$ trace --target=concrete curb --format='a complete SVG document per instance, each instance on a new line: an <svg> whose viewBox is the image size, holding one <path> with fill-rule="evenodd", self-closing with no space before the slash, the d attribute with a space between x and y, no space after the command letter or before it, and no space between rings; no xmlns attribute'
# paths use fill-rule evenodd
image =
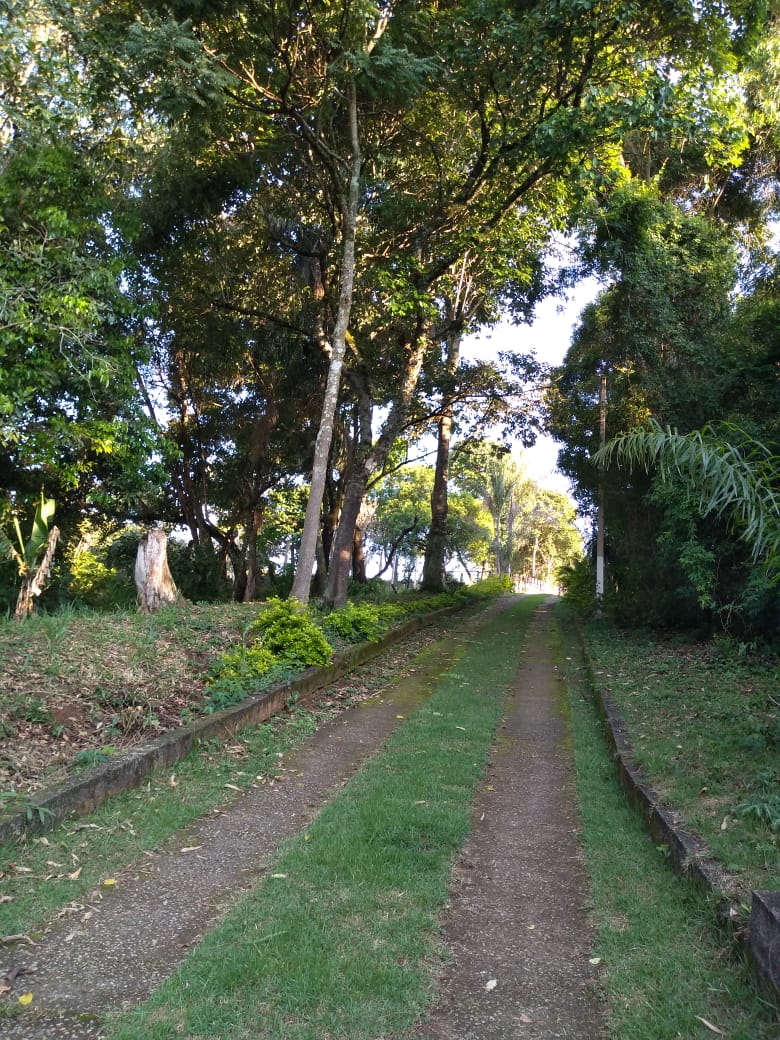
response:
<svg viewBox="0 0 780 1040"><path fill-rule="evenodd" d="M262 722L284 709L291 696L308 694L330 684L353 669L377 656L390 646L433 623L463 611L474 604L458 604L424 615L415 616L387 633L378 641L358 644L337 654L329 666L309 668L290 680L248 698L236 705L202 718L187 726L165 732L148 744L117 755L110 760L56 789L42 792L16 812L0 817L0 842L14 840L26 833L36 833L49 829L68 816L79 816L91 812L111 796L136 786L156 769L168 767L186 755L193 746L210 739L231 736L242 727Z"/></svg>
<svg viewBox="0 0 780 1040"><path fill-rule="evenodd" d="M732 938L749 957L758 975L774 1000L780 999L780 891L753 891L750 895L752 901L749 927L735 926L738 916L737 905L748 903L748 894L737 885L735 879L711 857L704 842L683 828L681 815L673 809L662 805L660 798L635 764L626 722L612 698L598 685L593 661L580 629L579 637L589 683L617 768L620 781L634 807L642 814L655 841L667 849L672 865L677 872L694 880L719 901L722 923L728 928Z"/></svg>

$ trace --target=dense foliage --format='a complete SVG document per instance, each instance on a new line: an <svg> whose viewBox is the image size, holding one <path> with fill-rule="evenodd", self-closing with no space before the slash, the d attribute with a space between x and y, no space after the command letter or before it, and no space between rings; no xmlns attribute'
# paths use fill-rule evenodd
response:
<svg viewBox="0 0 780 1040"><path fill-rule="evenodd" d="M520 323L569 276L596 271L606 290L586 314L544 405L582 508L592 509L602 485L609 507L610 596L625 619L738 622L748 631L770 629L774 589L723 517L698 517L698 495L652 473L594 469L596 384L608 372L610 436L654 420L686 434L726 418L774 453L777 434L777 277L770 239L778 161L778 36L774 10L748 0L629 4L605 0L508 5L500 0L458 0L450 5L240 2L232 7L166 0L11 0L0 17L0 526L28 523L42 494L56 500L63 545L48 598L107 608L133 599L127 576L134 526L160 522L177 531L170 564L182 592L192 599L314 594L339 607L376 558L396 582L413 576L437 592L457 573L545 577L577 555L572 511L564 499L533 488L500 457L477 449L471 469L457 460L475 441L504 434L530 443L543 418L539 364L520 355L483 363L470 356L468 335L506 314ZM436 465L430 471L396 468L426 436L437 441ZM563 273L552 260L561 233L579 239L578 260ZM2 564L0 594L7 605L15 599L14 567Z"/></svg>
<svg viewBox="0 0 780 1040"><path fill-rule="evenodd" d="M585 245L584 255L614 280L584 314L550 396L551 425L565 441L560 465L573 479L581 505L590 510L603 500L606 516L608 583L605 600L625 622L730 630L741 636L775 638L778 617L776 550L778 522L777 422L773 404L777 389L774 331L751 315L764 313L773 275L756 276L755 257L738 252L742 227L685 210L661 198L657 185L631 184L615 195L600 214ZM593 458L599 442L599 384L603 377L607 387L607 449Z"/></svg>

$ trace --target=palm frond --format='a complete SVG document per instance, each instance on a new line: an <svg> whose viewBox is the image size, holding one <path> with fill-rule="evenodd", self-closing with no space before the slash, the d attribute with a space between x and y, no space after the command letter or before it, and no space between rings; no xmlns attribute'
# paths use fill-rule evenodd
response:
<svg viewBox="0 0 780 1040"><path fill-rule="evenodd" d="M780 501L776 490L780 485L780 458L739 427L729 423L709 424L702 429L684 434L651 420L649 425L616 437L594 455L594 460L602 469L614 464L631 469L639 467L649 472L657 468L661 478L668 481L676 474L699 498L698 507L702 515L728 516L741 537L751 545L754 561L764 556L774 569L780 566Z"/></svg>

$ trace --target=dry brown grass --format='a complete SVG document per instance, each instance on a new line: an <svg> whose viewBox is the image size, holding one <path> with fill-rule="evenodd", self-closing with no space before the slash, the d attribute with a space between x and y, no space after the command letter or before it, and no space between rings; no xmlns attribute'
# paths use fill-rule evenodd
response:
<svg viewBox="0 0 780 1040"><path fill-rule="evenodd" d="M0 800L16 793L30 793L60 781L78 753L106 747L117 749L148 741L159 731L180 725L201 710L206 676L215 657L241 637L243 628L257 615L257 605L226 603L211 605L185 604L150 617L132 613L100 614L61 614L34 618L24 623L0 622Z"/></svg>

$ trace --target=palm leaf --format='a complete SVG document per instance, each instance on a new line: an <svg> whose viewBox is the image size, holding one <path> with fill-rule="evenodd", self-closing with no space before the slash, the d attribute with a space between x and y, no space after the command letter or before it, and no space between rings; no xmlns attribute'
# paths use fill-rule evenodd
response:
<svg viewBox="0 0 780 1040"><path fill-rule="evenodd" d="M727 515L742 538L751 545L754 560L764 557L773 569L780 567L780 504L776 490L780 482L780 459L763 444L732 424L709 424L699 431L684 434L651 420L649 425L616 437L594 455L594 461L603 469L614 463L627 468L641 467L648 472L657 468L662 479L668 481L675 475L680 477L699 499L698 506L702 515Z"/></svg>

